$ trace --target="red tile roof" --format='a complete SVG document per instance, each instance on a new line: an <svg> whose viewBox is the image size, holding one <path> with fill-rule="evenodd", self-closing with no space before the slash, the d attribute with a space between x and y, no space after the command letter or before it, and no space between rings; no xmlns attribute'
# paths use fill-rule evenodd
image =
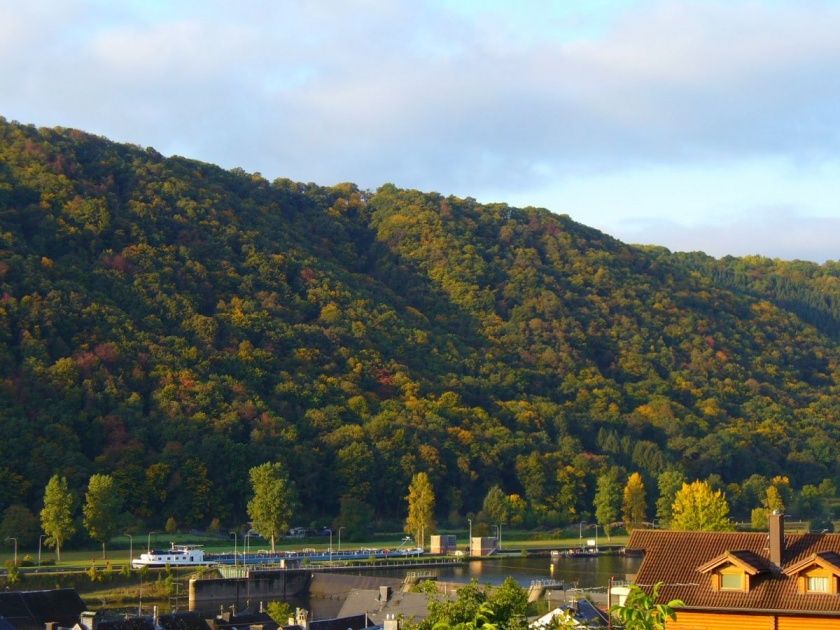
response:
<svg viewBox="0 0 840 630"><path fill-rule="evenodd" d="M628 550L643 551L645 556L635 580L639 586L648 587L660 581L665 582L659 600L683 599L687 609L790 612L804 612L840 616L840 596L825 594L799 594L795 575L785 575L783 571L818 553L832 559L840 549L840 534L785 534L782 567L774 567L769 559L769 533L711 532L680 532L649 530L634 530L627 546ZM739 557L770 569L751 578L750 592L712 591L710 576L698 570L728 552L737 552Z"/></svg>

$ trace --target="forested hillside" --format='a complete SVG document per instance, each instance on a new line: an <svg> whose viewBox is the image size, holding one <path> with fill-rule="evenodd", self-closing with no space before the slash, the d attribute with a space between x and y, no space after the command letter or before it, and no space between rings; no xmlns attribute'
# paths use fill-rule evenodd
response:
<svg viewBox="0 0 840 630"><path fill-rule="evenodd" d="M753 475L788 474L796 487L840 475L840 381L838 341L840 266L705 257L630 246L546 210L495 205L385 186L370 194L348 183L330 188L233 171L64 129L39 129L0 120L0 432L0 511L15 503L37 510L47 478L59 471L80 491L94 472L116 475L132 516L156 525L172 515L185 527L243 520L250 467L269 460L285 461L300 494L302 517L336 516L340 505L371 506L379 517L399 516L411 475L426 470L434 484L441 518L476 511L493 484L524 498L535 522L570 522L591 509L596 477L611 464L642 472L652 489L656 474L678 466L691 478L719 474L725 482L739 483Z"/></svg>

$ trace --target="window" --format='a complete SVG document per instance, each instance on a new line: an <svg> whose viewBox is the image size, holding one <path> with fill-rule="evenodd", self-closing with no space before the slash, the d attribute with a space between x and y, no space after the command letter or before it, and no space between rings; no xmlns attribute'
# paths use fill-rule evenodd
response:
<svg viewBox="0 0 840 630"><path fill-rule="evenodd" d="M721 575L721 589L726 590L742 590L742 575L738 573L726 573Z"/></svg>
<svg viewBox="0 0 840 630"><path fill-rule="evenodd" d="M807 592L820 593L829 593L829 577L809 577L807 579Z"/></svg>

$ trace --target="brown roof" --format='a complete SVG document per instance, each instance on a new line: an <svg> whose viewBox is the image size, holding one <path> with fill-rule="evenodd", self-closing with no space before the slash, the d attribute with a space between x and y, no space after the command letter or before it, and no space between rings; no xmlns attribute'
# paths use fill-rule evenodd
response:
<svg viewBox="0 0 840 630"><path fill-rule="evenodd" d="M740 567L746 572L752 575L764 572L771 572L774 568L772 564L767 560L750 551L744 550L737 550L735 551L727 551L717 556L713 559L696 569L701 573L708 573L724 564L733 564Z"/></svg>
<svg viewBox="0 0 840 630"><path fill-rule="evenodd" d="M833 552L819 552L811 555L797 562L787 565L784 571L786 575L793 575L797 574L810 566L817 565L830 570L836 573L840 574L840 555Z"/></svg>
<svg viewBox="0 0 840 630"><path fill-rule="evenodd" d="M715 532L680 532L649 530L634 530L627 546L628 550L644 551L645 556L635 580L639 586L648 587L660 581L665 582L660 595L660 600L682 599L688 608L700 609L780 612L791 611L840 616L840 596L825 594L799 594L795 575L785 575L782 571L816 555L830 562L840 561L840 534L807 534L785 535L782 566L776 569L769 560L769 541L767 533ZM751 592L712 591L710 577L699 570L720 559L728 553L758 568L773 568L769 572L765 570L751 578Z"/></svg>

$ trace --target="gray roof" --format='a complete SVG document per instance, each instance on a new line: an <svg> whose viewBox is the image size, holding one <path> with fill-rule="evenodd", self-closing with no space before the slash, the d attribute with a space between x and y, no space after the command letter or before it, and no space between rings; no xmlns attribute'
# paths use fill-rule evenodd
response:
<svg viewBox="0 0 840 630"><path fill-rule="evenodd" d="M80 614L85 610L86 606L74 589L55 589L51 590L27 591L10 591L0 592L0 617L4 617L8 623L18 629L33 628L40 630L44 627L45 622L54 621L65 627L71 627L79 621Z"/></svg>
<svg viewBox="0 0 840 630"><path fill-rule="evenodd" d="M380 601L380 589L353 589L348 595L338 615L340 617L367 614L371 622L378 625L383 625L386 614L402 615L406 619L422 620L428 616L428 599L427 594L396 591L392 593L387 601Z"/></svg>

